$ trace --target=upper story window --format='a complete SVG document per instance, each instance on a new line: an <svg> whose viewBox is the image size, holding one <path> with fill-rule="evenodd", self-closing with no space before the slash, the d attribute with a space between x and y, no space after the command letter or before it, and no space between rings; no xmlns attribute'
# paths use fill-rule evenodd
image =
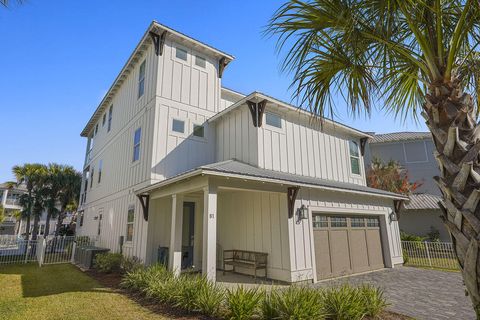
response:
<svg viewBox="0 0 480 320"><path fill-rule="evenodd" d="M265 120L267 125L268 125L282 129L282 120L280 116L276 114L268 112L266 112L265 115L266 119Z"/></svg>
<svg viewBox="0 0 480 320"><path fill-rule="evenodd" d="M126 240L127 242L131 242L133 240L134 222L135 213L135 209L133 205L130 205L128 209L127 218L127 231Z"/></svg>
<svg viewBox="0 0 480 320"><path fill-rule="evenodd" d="M106 113L104 113L102 119L102 127L104 127L106 122Z"/></svg>
<svg viewBox="0 0 480 320"><path fill-rule="evenodd" d="M206 59L200 56L195 56L195 65L199 66L200 67L205 68L206 66Z"/></svg>
<svg viewBox="0 0 480 320"><path fill-rule="evenodd" d="M175 54L176 58L186 61L187 61L187 51L183 49L177 47L176 49L176 53Z"/></svg>
<svg viewBox="0 0 480 320"><path fill-rule="evenodd" d="M98 122L95 127L94 136L97 135L98 131Z"/></svg>
<svg viewBox="0 0 480 320"><path fill-rule="evenodd" d="M103 160L99 160L98 169L98 184L102 183L101 182L102 177L103 165Z"/></svg>
<svg viewBox="0 0 480 320"><path fill-rule="evenodd" d="M194 124L193 127L193 136L197 137L204 138L204 126L202 125L198 125Z"/></svg>
<svg viewBox="0 0 480 320"><path fill-rule="evenodd" d="M91 169L91 173L90 188L94 187L93 186L94 176L94 169L93 165Z"/></svg>
<svg viewBox="0 0 480 320"><path fill-rule="evenodd" d="M111 105L109 109L108 116L108 122L107 131L108 133L111 129L113 114L113 105Z"/></svg>
<svg viewBox="0 0 480 320"><path fill-rule="evenodd" d="M143 96L145 88L145 63L146 63L144 60L140 66L139 72L138 87L138 97L139 99L142 95Z"/></svg>
<svg viewBox="0 0 480 320"><path fill-rule="evenodd" d="M179 133L184 133L185 131L185 121L176 119L173 119L172 122L172 131Z"/></svg>
<svg viewBox="0 0 480 320"><path fill-rule="evenodd" d="M356 174L359 175L360 173L360 163L359 148L357 142L353 141L349 141L350 161L352 174Z"/></svg>
<svg viewBox="0 0 480 320"><path fill-rule="evenodd" d="M405 142L403 143L405 154L405 159L406 163L425 162L429 161L428 160L427 152L426 147L424 141L416 141L412 142Z"/></svg>
<svg viewBox="0 0 480 320"><path fill-rule="evenodd" d="M82 210L79 214L80 218L79 216L80 222L79 220L80 227L82 227L84 222L84 213Z"/></svg>
<svg viewBox="0 0 480 320"><path fill-rule="evenodd" d="M140 153L141 135L141 128L139 128L135 131L134 136L133 157L133 162L138 161L140 157Z"/></svg>

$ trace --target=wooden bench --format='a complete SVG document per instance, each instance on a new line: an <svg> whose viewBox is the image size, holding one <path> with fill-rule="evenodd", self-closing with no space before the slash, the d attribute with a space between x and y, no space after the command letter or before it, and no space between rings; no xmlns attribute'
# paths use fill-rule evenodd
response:
<svg viewBox="0 0 480 320"><path fill-rule="evenodd" d="M223 255L223 273L225 274L226 271L231 272L235 272L235 268L238 267L254 270L254 275L255 281L257 276L257 270L264 269L265 279L267 279L267 260L268 254L266 253L250 251L240 250L224 250ZM226 266L232 266L232 270L226 270Z"/></svg>

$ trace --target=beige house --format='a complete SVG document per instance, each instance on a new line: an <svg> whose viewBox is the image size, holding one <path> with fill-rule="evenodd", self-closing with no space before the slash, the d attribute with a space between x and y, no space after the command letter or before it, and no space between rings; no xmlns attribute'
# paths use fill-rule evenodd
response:
<svg viewBox="0 0 480 320"><path fill-rule="evenodd" d="M214 281L223 267L224 251L232 249L267 253L267 278L288 282L310 281L388 267L403 263L396 209L407 197L366 187L363 153L368 134L341 124L326 120L322 131L318 123L312 122L310 114L275 98L256 92L246 95L222 87L222 78L226 67L234 57L154 21L149 27L103 100L93 114L81 134L88 139L83 178L78 234L95 237L98 245L126 255L139 257L147 264L168 261L169 267L177 272L187 268L200 271ZM236 272L252 273L252 269L239 267Z"/></svg>

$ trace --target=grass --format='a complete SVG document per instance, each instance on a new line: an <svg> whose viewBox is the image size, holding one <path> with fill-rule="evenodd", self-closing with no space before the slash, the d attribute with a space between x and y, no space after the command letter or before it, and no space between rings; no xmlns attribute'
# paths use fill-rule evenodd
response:
<svg viewBox="0 0 480 320"><path fill-rule="evenodd" d="M44 266L40 269L37 264L27 264L23 265L14 265L0 266L0 320L21 320L26 319L33 320L40 319L45 320L54 319L97 320L124 319L131 320L135 319L158 320L166 318L139 305L125 296L102 286L96 281L73 266L68 264Z"/></svg>
<svg viewBox="0 0 480 320"><path fill-rule="evenodd" d="M410 256L405 264L406 266L410 266L435 269L450 271L460 271L459 267L458 269L458 263L456 259L448 258L431 258L432 267L431 268L429 264L427 258L419 258ZM457 267L452 267L456 265Z"/></svg>

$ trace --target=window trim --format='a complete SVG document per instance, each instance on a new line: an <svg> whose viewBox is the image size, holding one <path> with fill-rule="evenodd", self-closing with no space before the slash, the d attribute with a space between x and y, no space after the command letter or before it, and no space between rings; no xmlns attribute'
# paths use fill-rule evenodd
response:
<svg viewBox="0 0 480 320"><path fill-rule="evenodd" d="M126 228L125 241L126 243L130 243L133 242L134 234L135 226L134 228L135 218L135 205L131 204L128 206L127 213ZM129 227L131 224L132 232L131 238L129 241L128 236ZM129 221L129 215L130 211L133 211L133 217L132 221Z"/></svg>
<svg viewBox="0 0 480 320"><path fill-rule="evenodd" d="M139 67L138 80L137 85L138 89L137 90L137 99L139 99L145 95L145 89L146 69L146 59L144 59L140 65ZM140 88L142 88L142 92L140 92ZM142 72L142 66L143 68L143 75Z"/></svg>
<svg viewBox="0 0 480 320"><path fill-rule="evenodd" d="M90 189L92 189L94 180L94 166L92 166L90 172L91 170L90 179L91 177L90 184Z"/></svg>
<svg viewBox="0 0 480 320"><path fill-rule="evenodd" d="M269 111L265 111L265 125L269 127L269 128L273 128L276 130L278 130L283 131L284 127L283 118L280 114L273 112ZM271 116L278 117L280 121L280 127L276 126L277 125L269 124L267 121L267 119L269 115Z"/></svg>
<svg viewBox="0 0 480 320"><path fill-rule="evenodd" d="M172 57L176 60L185 64L188 64L189 62L189 55L190 57L189 50L183 46L177 45L173 47L175 49L173 54ZM178 50L182 51L186 53L186 57L185 60L181 58L177 57L177 50Z"/></svg>
<svg viewBox="0 0 480 320"><path fill-rule="evenodd" d="M97 184L101 184L102 175L103 165L103 159L100 159L98 165L98 173Z"/></svg>
<svg viewBox="0 0 480 320"><path fill-rule="evenodd" d="M191 134L192 138L196 140L205 141L206 139L206 128L205 124L203 124L192 122L191 129ZM198 127L202 127L203 129L203 136L199 136L195 135L195 128Z"/></svg>
<svg viewBox="0 0 480 320"><path fill-rule="evenodd" d="M106 121L106 117L107 113L106 112L103 114L102 121L102 128L105 127Z"/></svg>
<svg viewBox="0 0 480 320"><path fill-rule="evenodd" d="M112 126L113 112L113 104L112 104L109 109L108 114L108 115L107 132L110 132Z"/></svg>
<svg viewBox="0 0 480 320"><path fill-rule="evenodd" d="M429 162L428 151L425 139L421 141L406 141L402 142L402 146L404 154L405 162L405 164L410 164L427 163ZM425 160L415 161L408 161L406 149L405 144L410 143L416 143L419 142L423 142L423 145L425 153Z"/></svg>
<svg viewBox="0 0 480 320"><path fill-rule="evenodd" d="M361 160L361 156L358 142L354 140L348 140L347 147L348 145L349 161L350 165L349 168L351 175L358 176L362 176ZM358 159L358 168L359 172L357 173L353 172L352 167L352 158ZM354 143L356 146L358 155L356 156L351 154L350 143Z"/></svg>
<svg viewBox="0 0 480 320"><path fill-rule="evenodd" d="M206 69L207 65L207 59L204 57L198 54L194 54L195 59L194 64L197 67L202 69ZM205 65L201 65L197 64L197 59L202 60L204 64Z"/></svg>
<svg viewBox="0 0 480 320"><path fill-rule="evenodd" d="M187 132L187 123L188 119L184 119L177 117L171 117L169 127L170 125L170 134L183 137L186 136ZM173 126L174 121L178 121L183 122L183 132L174 131Z"/></svg>
<svg viewBox="0 0 480 320"><path fill-rule="evenodd" d="M143 128L139 127L134 131L133 143L133 147L132 152L133 150L132 159L132 163L134 163L140 160L141 144L142 129ZM136 152L135 151L138 146L138 157L139 158L135 159L135 156ZM136 140L137 132L139 132L139 138L137 143L135 142Z"/></svg>

